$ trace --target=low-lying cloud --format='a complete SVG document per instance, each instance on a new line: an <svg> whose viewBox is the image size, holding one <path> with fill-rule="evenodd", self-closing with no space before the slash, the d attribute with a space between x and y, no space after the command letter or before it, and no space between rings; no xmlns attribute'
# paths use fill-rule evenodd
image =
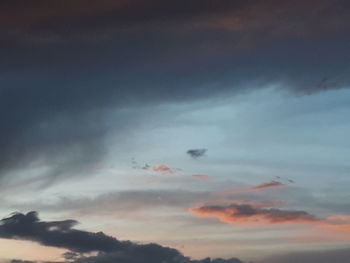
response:
<svg viewBox="0 0 350 263"><path fill-rule="evenodd" d="M97 233L79 230L73 228L78 222L74 220L52 221L41 221L38 217L37 212L30 212L26 214L16 213L0 221L0 238L28 240L36 242L42 245L68 249L68 252L63 255L69 262L82 263L106 263L110 262L141 263L148 262L161 263L242 263L237 259L216 259L212 260L208 258L203 260L193 260L184 256L177 250L154 243L146 244L139 244L128 241L120 241L101 232ZM88 252L99 252L96 256L87 255ZM15 260L13 263L25 262Z"/></svg>

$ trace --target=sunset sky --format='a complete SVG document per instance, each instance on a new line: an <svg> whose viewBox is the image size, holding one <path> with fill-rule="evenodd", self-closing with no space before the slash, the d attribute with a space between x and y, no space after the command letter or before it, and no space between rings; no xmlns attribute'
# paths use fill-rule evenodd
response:
<svg viewBox="0 0 350 263"><path fill-rule="evenodd" d="M0 118L0 263L311 263L348 262L350 254L350 40L350 2L346 0L84 0L0 0Z"/></svg>

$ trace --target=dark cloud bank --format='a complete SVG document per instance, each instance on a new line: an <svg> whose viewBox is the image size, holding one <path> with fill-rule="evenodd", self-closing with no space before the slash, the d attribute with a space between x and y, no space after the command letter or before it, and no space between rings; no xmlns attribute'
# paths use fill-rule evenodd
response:
<svg viewBox="0 0 350 263"><path fill-rule="evenodd" d="M86 167L102 158L104 151L103 138L110 129L107 113L110 109L135 108L171 102L186 102L229 93L233 94L275 84L296 94L309 94L326 90L348 87L349 82L348 71L350 67L349 51L349 2L342 0L317 0L293 1L225 0L221 1L199 0L187 1L183 0L79 1L40 0L34 1L13 0L0 2L0 118L2 122L0 134L0 177L4 176L14 169L27 168L32 164L40 162L50 166L49 175L84 173ZM118 115L113 117L115 129L121 133L138 121L131 116Z"/></svg>
<svg viewBox="0 0 350 263"><path fill-rule="evenodd" d="M73 227L78 223L74 220L54 221L47 222L39 220L37 212L30 212L26 214L16 213L7 218L0 220L0 237L8 239L20 239L33 241L45 246L49 246L66 249L69 251L63 255L68 261L78 263L108 263L112 262L129 263L143 263L147 262L158 263L240 263L242 262L236 258L228 259L214 259L192 260L184 256L175 249L164 247L154 243L148 244L139 244L128 241L121 241L113 237L107 235L101 232L96 233L74 229ZM98 252L96 256L89 256L85 253ZM15 260L11 263L26 263L23 261Z"/></svg>

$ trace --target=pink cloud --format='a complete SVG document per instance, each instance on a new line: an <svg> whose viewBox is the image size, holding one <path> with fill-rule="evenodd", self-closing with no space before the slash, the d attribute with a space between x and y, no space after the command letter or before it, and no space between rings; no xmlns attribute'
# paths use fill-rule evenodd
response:
<svg viewBox="0 0 350 263"><path fill-rule="evenodd" d="M161 165L155 166L151 166L151 168L153 171L160 172L172 173L174 172L173 169L172 169L168 166L163 164Z"/></svg>
<svg viewBox="0 0 350 263"><path fill-rule="evenodd" d="M262 184L253 187L236 189L231 189L219 192L217 193L220 194L224 194L222 195L230 194L234 194L248 192L262 190L272 188L276 188L281 187L286 185L282 183L277 181L270 181L272 182Z"/></svg>
<svg viewBox="0 0 350 263"><path fill-rule="evenodd" d="M205 174L196 174L192 175L192 177L200 180L205 180L209 179L209 176Z"/></svg>

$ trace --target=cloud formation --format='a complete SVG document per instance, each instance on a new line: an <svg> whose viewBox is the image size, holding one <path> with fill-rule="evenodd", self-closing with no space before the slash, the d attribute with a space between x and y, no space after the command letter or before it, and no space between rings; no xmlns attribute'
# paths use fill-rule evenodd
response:
<svg viewBox="0 0 350 263"><path fill-rule="evenodd" d="M152 171L157 172L164 174L173 174L181 170L180 168L173 168L169 166L164 164L156 165L149 165L147 162L145 165L141 166L135 161L137 160L132 159L132 167L135 169L140 169Z"/></svg>
<svg viewBox="0 0 350 263"><path fill-rule="evenodd" d="M256 208L251 205L247 204L231 204L226 206L204 206L197 208L192 208L188 210L192 213L201 216L218 218L222 222L233 224L244 225L257 225L280 224L302 224L315 223L320 221L317 217L308 213L304 211L283 210L279 209L271 208Z"/></svg>
<svg viewBox="0 0 350 263"><path fill-rule="evenodd" d="M193 174L192 177L200 180L208 180L209 179L209 175L203 174Z"/></svg>
<svg viewBox="0 0 350 263"><path fill-rule="evenodd" d="M11 216L0 221L0 237L10 239L20 239L34 241L46 246L51 246L60 248L64 248L81 253L97 251L108 252L124 248L124 247L128 246L128 242L121 242L116 239L106 235L101 232L97 233L92 233L85 231L77 230L73 228L78 222L74 220L55 221L47 222L40 221L37 213L33 211L26 214L16 213Z"/></svg>
<svg viewBox="0 0 350 263"><path fill-rule="evenodd" d="M189 211L193 214L203 217L208 217L217 218L219 221L235 225L260 225L283 224L312 224L319 229L323 229L340 232L350 232L350 215L337 215L329 216L324 218L316 216L305 211L297 210L287 210L272 208L281 204L277 202L258 202L258 203L247 201L237 200L233 203L221 205L205 205L200 207L190 208Z"/></svg>
<svg viewBox="0 0 350 263"><path fill-rule="evenodd" d="M199 158L204 156L207 151L207 149L191 149L187 151L187 154L191 157L195 159Z"/></svg>
<svg viewBox="0 0 350 263"><path fill-rule="evenodd" d="M156 172L167 173L174 173L175 171L175 170L166 165L162 164L162 165L155 166L151 166L150 169Z"/></svg>
<svg viewBox="0 0 350 263"><path fill-rule="evenodd" d="M69 262L82 263L105 263L112 262L139 263L145 262L164 263L219 263L242 263L237 259L228 259L230 260L218 259L212 260L208 258L203 260L192 260L184 256L175 249L164 247L154 243L148 244L138 244L128 241L120 241L113 237L108 236L101 232L96 233L74 229L73 226L78 222L74 220L54 221L47 222L39 220L37 212L30 212L26 214L16 213L9 217L5 218L0 221L0 238L30 240L46 246L65 248L69 250L64 256ZM85 252L98 252L97 256L84 256ZM26 262L16 260L12 263Z"/></svg>
<svg viewBox="0 0 350 263"><path fill-rule="evenodd" d="M256 191L265 189L276 188L281 187L286 185L282 183L277 181L272 181L268 183L265 183L252 187L245 188L235 189L226 190L218 192L218 194L227 195L240 193Z"/></svg>

